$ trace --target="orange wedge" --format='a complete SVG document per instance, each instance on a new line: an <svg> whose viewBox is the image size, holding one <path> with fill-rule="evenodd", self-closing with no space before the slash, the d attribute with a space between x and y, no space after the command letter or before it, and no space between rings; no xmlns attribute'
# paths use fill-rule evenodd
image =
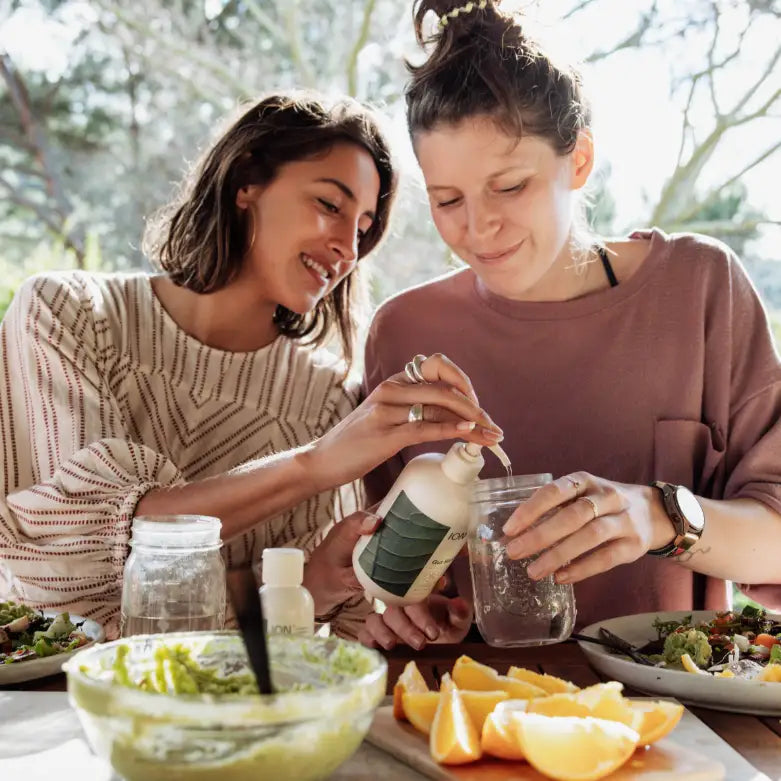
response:
<svg viewBox="0 0 781 781"><path fill-rule="evenodd" d="M431 728L430 739L430 752L433 759L440 764L464 764L479 759L482 753L478 733L467 711L458 688L447 673L442 678L440 685L440 699Z"/></svg>
<svg viewBox="0 0 781 781"><path fill-rule="evenodd" d="M405 717L414 727L425 734L430 734L431 727L440 698L440 693L433 691L425 692L405 692L402 697L402 701ZM460 693L466 709L478 733L482 730L486 718L493 711L497 704L508 699L508 694L503 691L475 691L461 690Z"/></svg>
<svg viewBox="0 0 781 781"><path fill-rule="evenodd" d="M684 710L682 705L665 701L630 701L629 706L636 712L643 716L636 728L640 735L637 745L649 745L659 740L669 734L681 720Z"/></svg>
<svg viewBox="0 0 781 781"><path fill-rule="evenodd" d="M491 667L477 662L467 656L463 655L455 661L452 675L455 683L460 689L491 691L504 690L511 699L529 699L546 696L546 691L538 686L528 682L500 675Z"/></svg>
<svg viewBox="0 0 781 781"><path fill-rule="evenodd" d="M483 726L481 736L481 746L484 753L500 759L520 761L524 758L515 734L515 730L511 718L512 712L525 712L528 701L520 700L508 700L498 704L492 713L488 715Z"/></svg>
<svg viewBox="0 0 781 781"><path fill-rule="evenodd" d="M405 718L418 730L428 735L430 731L440 699L440 693L436 691L427 691L425 692L403 692L402 697L402 705Z"/></svg>
<svg viewBox="0 0 781 781"><path fill-rule="evenodd" d="M428 692L428 687L423 677L414 661L410 661L405 667L394 686L393 695L393 715L398 720L405 720L405 716L402 699L405 692Z"/></svg>
<svg viewBox="0 0 781 781"><path fill-rule="evenodd" d="M517 679L536 686L542 689L549 694L566 693L575 692L579 691L579 687L568 681L550 675L512 666L507 673L507 677Z"/></svg>
<svg viewBox="0 0 781 781"><path fill-rule="evenodd" d="M535 700L529 703L528 712L552 717L592 717L620 722L637 730L643 719L639 713L632 709L631 704L621 694L622 684L615 682L603 683L572 693L554 694L544 698Z"/></svg>
<svg viewBox="0 0 781 781"><path fill-rule="evenodd" d="M479 735L483 728L484 723L490 714L494 712L495 708L508 700L509 696L507 692L499 690L495 691L477 691L461 690L461 694L467 711Z"/></svg>
<svg viewBox="0 0 781 781"><path fill-rule="evenodd" d="M512 714L513 729L520 748L526 760L538 771L549 778L559 781L595 781L612 773L629 759L635 750L639 736L637 732L626 725L618 722L594 718L562 717L555 718L532 713L521 713Z"/></svg>

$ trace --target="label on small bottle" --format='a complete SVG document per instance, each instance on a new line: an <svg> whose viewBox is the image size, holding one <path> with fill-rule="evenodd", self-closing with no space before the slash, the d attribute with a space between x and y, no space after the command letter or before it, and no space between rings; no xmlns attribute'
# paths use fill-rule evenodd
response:
<svg viewBox="0 0 781 781"><path fill-rule="evenodd" d="M432 519L417 508L402 490L387 511L382 522L371 537L358 558L359 564L368 577L381 588L400 597L407 597L410 589L444 540L451 541L457 548L449 559L441 558L432 570L433 586L452 559L460 546L466 540L466 532L451 528Z"/></svg>
<svg viewBox="0 0 781 781"><path fill-rule="evenodd" d="M270 623L264 618L263 623L264 627L264 631L267 636L274 635L301 636L307 636L312 634L312 630L300 625Z"/></svg>

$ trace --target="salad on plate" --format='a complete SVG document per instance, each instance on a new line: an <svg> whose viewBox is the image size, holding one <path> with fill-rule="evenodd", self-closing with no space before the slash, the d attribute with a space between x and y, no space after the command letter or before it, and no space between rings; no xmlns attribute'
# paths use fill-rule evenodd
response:
<svg viewBox="0 0 781 781"><path fill-rule="evenodd" d="M81 629L81 624L72 622L68 612L47 616L41 612L22 604L11 601L0 601L0 664L12 664L67 653L77 649L94 640Z"/></svg>
<svg viewBox="0 0 781 781"><path fill-rule="evenodd" d="M656 619L653 623L657 638L636 649L656 666L718 677L781 682L781 621L770 617L764 609L747 606L741 612L727 611L719 612L709 621L692 621L692 614L675 620Z"/></svg>

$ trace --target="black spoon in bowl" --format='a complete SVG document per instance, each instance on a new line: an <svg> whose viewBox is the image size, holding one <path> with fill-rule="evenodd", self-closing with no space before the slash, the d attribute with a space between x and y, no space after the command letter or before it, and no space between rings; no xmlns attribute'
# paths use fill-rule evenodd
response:
<svg viewBox="0 0 781 781"><path fill-rule="evenodd" d="M247 652L251 668L256 678L260 695L273 694L273 687L271 681L268 656L260 596L257 588L252 577L245 577L239 581L240 585L234 582L231 586L231 594L234 604L237 608L237 616L239 627Z"/></svg>

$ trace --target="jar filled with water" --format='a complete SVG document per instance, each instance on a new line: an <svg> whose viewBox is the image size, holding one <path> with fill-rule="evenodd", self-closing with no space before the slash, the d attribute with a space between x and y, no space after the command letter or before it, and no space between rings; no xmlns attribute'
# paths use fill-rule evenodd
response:
<svg viewBox="0 0 781 781"><path fill-rule="evenodd" d="M226 588L225 566L221 555L220 520L209 516L191 515L136 517L132 525L131 553L125 566L122 592L120 633L124 637L132 635L184 631L218 630L223 628L225 616Z"/></svg>
<svg viewBox="0 0 781 781"><path fill-rule="evenodd" d="M534 646L559 642L567 638L574 628L575 604L572 584L558 584L551 575L540 580L532 580L527 573L527 567L537 556L513 561L506 554L506 539L501 529L518 505L531 497L536 490L553 479L550 474L513 476L479 481L475 485L470 506L470 523L468 541L471 576L473 585L476 623L485 641L492 646L507 647Z"/></svg>

